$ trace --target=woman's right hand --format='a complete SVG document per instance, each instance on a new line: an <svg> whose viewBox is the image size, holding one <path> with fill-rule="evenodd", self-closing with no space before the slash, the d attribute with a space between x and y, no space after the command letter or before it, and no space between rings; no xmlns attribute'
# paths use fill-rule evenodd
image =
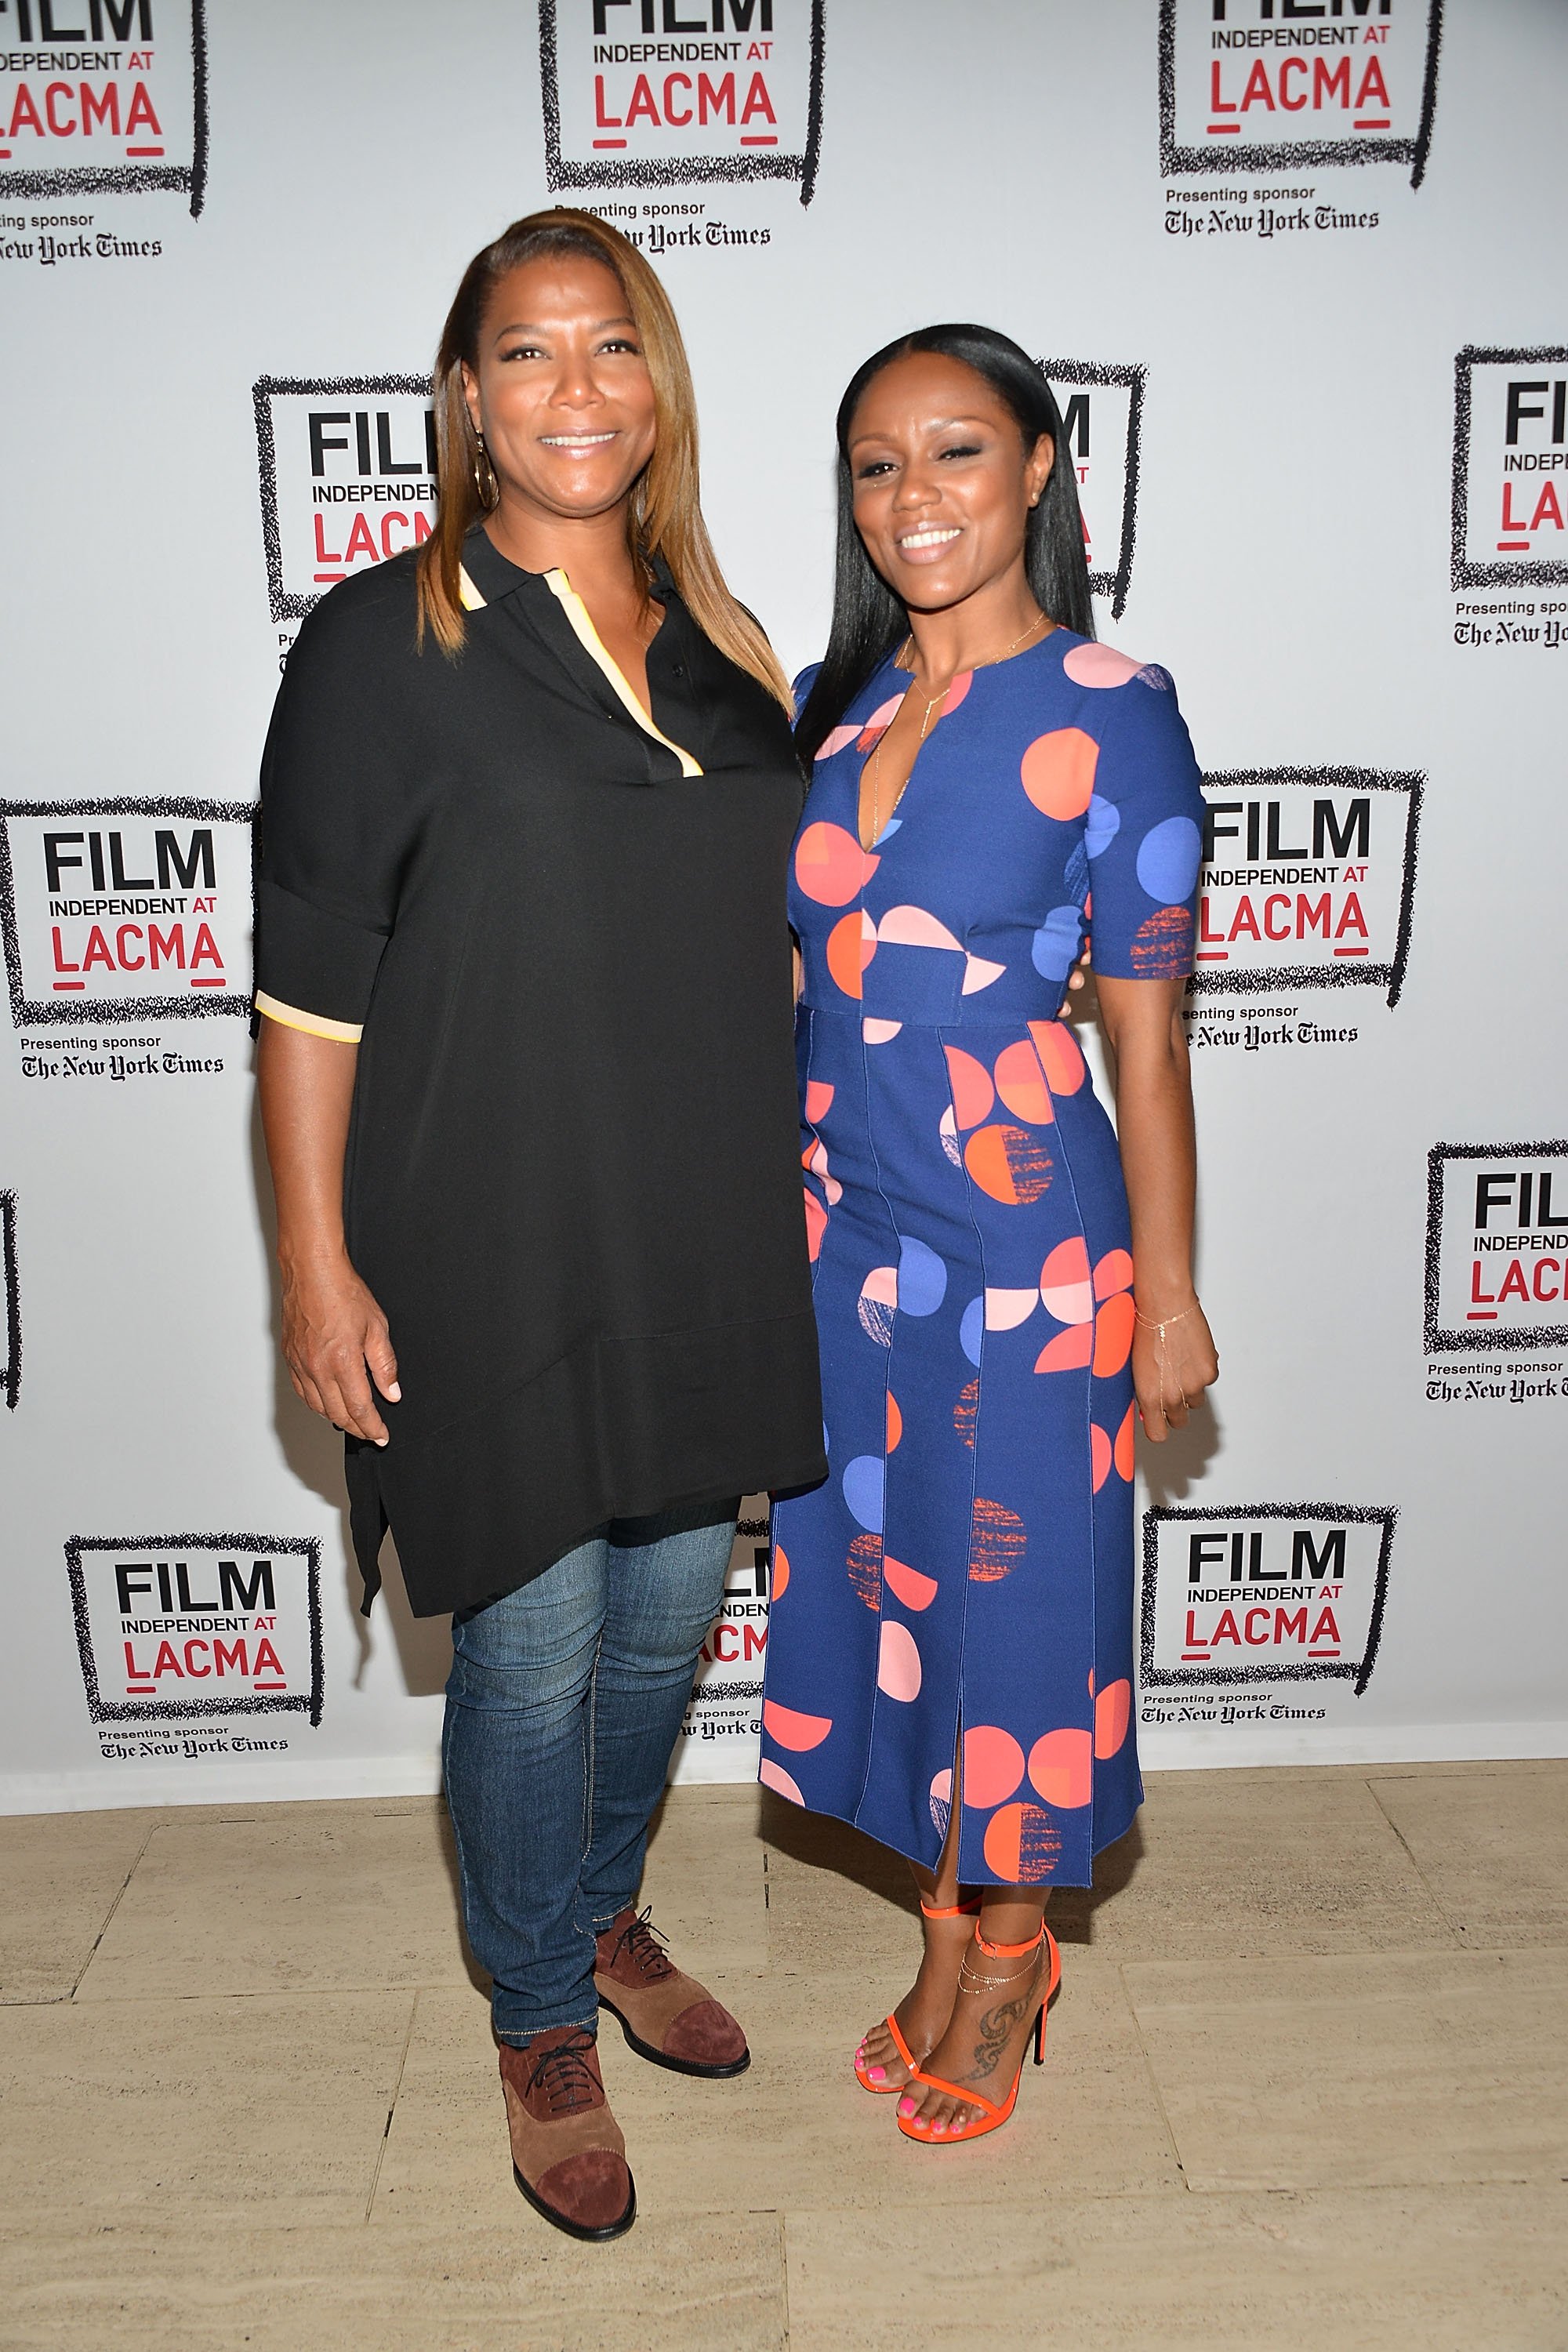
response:
<svg viewBox="0 0 1568 2352"><path fill-rule="evenodd" d="M308 1268L285 1267L282 1306L282 1349L297 1395L313 1411L349 1433L384 1447L389 1434L372 1388L390 1402L400 1402L395 1360L385 1316L344 1255Z"/></svg>

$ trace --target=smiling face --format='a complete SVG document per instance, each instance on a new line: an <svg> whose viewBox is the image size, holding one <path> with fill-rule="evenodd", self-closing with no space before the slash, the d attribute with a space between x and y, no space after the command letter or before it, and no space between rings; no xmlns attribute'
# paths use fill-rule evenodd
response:
<svg viewBox="0 0 1568 2352"><path fill-rule="evenodd" d="M1013 412L982 374L947 355L916 352L891 361L866 387L850 422L847 450L857 526L875 568L910 611L937 613L1005 582L1022 562L1028 512L1050 475L1055 446L1047 435L1027 448Z"/></svg>
<svg viewBox="0 0 1568 2352"><path fill-rule="evenodd" d="M578 520L604 513L622 503L654 451L657 410L653 383L623 288L607 263L571 251L541 256L513 269L493 288L479 336L477 368L462 365L463 384L471 419L485 441L505 502L538 516Z"/></svg>

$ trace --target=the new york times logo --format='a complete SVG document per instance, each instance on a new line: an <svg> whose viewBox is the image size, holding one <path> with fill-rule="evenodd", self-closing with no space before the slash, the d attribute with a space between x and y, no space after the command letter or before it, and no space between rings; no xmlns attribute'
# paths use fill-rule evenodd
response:
<svg viewBox="0 0 1568 2352"><path fill-rule="evenodd" d="M1380 162L1409 163L1413 188L1426 174L1436 93L1442 0L1162 0L1159 32L1162 172L1165 175L1353 166Z"/></svg>
<svg viewBox="0 0 1568 2352"><path fill-rule="evenodd" d="M548 184L552 190L671 185L783 178L798 182L803 205L814 194L820 147L826 0L539 0L541 76Z"/></svg>
<svg viewBox="0 0 1568 2352"><path fill-rule="evenodd" d="M0 195L38 198L62 194L188 192L193 218L203 210L207 170L207 84L205 0L0 0ZM101 237L79 249L104 251Z"/></svg>
<svg viewBox="0 0 1568 2352"><path fill-rule="evenodd" d="M1457 354L1452 490L1452 584L1457 589L1506 585L1545 586L1568 583L1568 346L1466 347ZM1546 619L1541 630L1521 631L1521 637L1561 646L1566 634L1562 621Z"/></svg>
<svg viewBox="0 0 1568 2352"><path fill-rule="evenodd" d="M0 922L13 1015L18 1028L65 1023L102 1024L249 1013L253 807L240 803L118 798L95 802L0 803Z"/></svg>
<svg viewBox="0 0 1568 2352"><path fill-rule="evenodd" d="M314 1538L189 1534L121 1538L72 1537L64 1546L89 1714L95 1723L299 1712L319 1726L322 1701L322 1658L319 1583L320 1548Z"/></svg>
<svg viewBox="0 0 1568 2352"><path fill-rule="evenodd" d="M1290 1502L1225 1508L1152 1508L1144 1514L1142 1612L1142 1683L1143 1690L1186 1685L1221 1687L1263 1678L1271 1682L1348 1681L1359 1696L1373 1671L1381 1636L1396 1512L1393 1507Z"/></svg>

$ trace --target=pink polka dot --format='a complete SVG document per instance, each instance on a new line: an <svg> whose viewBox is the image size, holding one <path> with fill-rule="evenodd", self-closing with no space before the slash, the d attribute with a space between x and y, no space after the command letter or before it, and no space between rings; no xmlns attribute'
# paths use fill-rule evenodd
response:
<svg viewBox="0 0 1568 2352"><path fill-rule="evenodd" d="M873 712L864 724L858 740L858 748L867 753L873 749L877 740L890 723L901 705L908 688L889 698Z"/></svg>
<svg viewBox="0 0 1568 2352"><path fill-rule="evenodd" d="M876 927L876 936L882 943L930 948L961 953L961 943L950 929L927 909L908 904L889 908Z"/></svg>
<svg viewBox="0 0 1568 2352"><path fill-rule="evenodd" d="M1131 1689L1130 1681L1122 1678L1106 1686L1098 1696L1095 1705L1094 1755L1102 1760L1112 1757L1120 1750L1127 1736L1131 1717Z"/></svg>
<svg viewBox="0 0 1568 2352"><path fill-rule="evenodd" d="M1033 1021L1028 1025L1053 1094L1065 1095L1076 1092L1083 1084L1088 1071L1081 1050L1070 1030L1060 1021L1046 1022Z"/></svg>
<svg viewBox="0 0 1568 2352"><path fill-rule="evenodd" d="M994 1063L995 1088L1005 1106L1019 1118L1030 1123L1042 1124L1054 1122L1054 1109L1037 1053L1031 1040L1025 1038L1005 1047Z"/></svg>
<svg viewBox="0 0 1568 2352"><path fill-rule="evenodd" d="M763 1784L795 1804L804 1807L805 1801L803 1794L795 1780L778 1765L770 1759L763 1758L759 1766L759 1778Z"/></svg>
<svg viewBox="0 0 1568 2352"><path fill-rule="evenodd" d="M1040 1296L1046 1307L1058 1322L1082 1325L1092 1321L1094 1306L1087 1249L1080 1236L1073 1236L1054 1247L1042 1266L1039 1283Z"/></svg>
<svg viewBox="0 0 1568 2352"><path fill-rule="evenodd" d="M815 755L816 761L821 761L832 757L856 740L859 730L857 725L841 725L830 730Z"/></svg>
<svg viewBox="0 0 1568 2352"><path fill-rule="evenodd" d="M1137 675L1141 664L1115 648L1103 644L1090 642L1069 648L1063 660L1063 671L1079 686L1094 688L1110 688L1121 686Z"/></svg>
<svg viewBox="0 0 1568 2352"><path fill-rule="evenodd" d="M832 1728L832 1719L787 1708L774 1700L766 1699L763 1710L765 1729L779 1745L793 1751L803 1752L815 1748L827 1738Z"/></svg>
<svg viewBox="0 0 1568 2352"><path fill-rule="evenodd" d="M918 1696L921 1682L921 1666L918 1647L909 1629L895 1621L885 1621L881 1625L877 1682L881 1693L900 1703L910 1703Z"/></svg>
<svg viewBox="0 0 1568 2352"><path fill-rule="evenodd" d="M981 1061L953 1045L944 1045L952 1103L957 1127L967 1129L982 1124L989 1116L995 1099L991 1076Z"/></svg>
<svg viewBox="0 0 1568 2352"><path fill-rule="evenodd" d="M1097 740L1078 728L1054 730L1037 738L1023 753L1020 771L1022 784L1030 802L1047 816L1065 822L1084 814L1092 796L1099 750Z"/></svg>
<svg viewBox="0 0 1568 2352"><path fill-rule="evenodd" d="M1068 1811L1089 1804L1092 1792L1092 1738L1089 1730L1068 1727L1046 1733L1032 1746L1028 1759L1028 1777L1035 1789L1047 1802Z"/></svg>
<svg viewBox="0 0 1568 2352"><path fill-rule="evenodd" d="M1131 1287L1134 1272L1131 1257L1126 1250L1118 1248L1106 1253L1095 1265L1093 1277L1095 1299L1101 1302L1117 1292Z"/></svg>
<svg viewBox="0 0 1568 2352"><path fill-rule="evenodd" d="M1085 1323L1067 1329L1056 1335L1042 1350L1034 1366L1035 1372L1046 1373L1085 1369L1090 1361L1093 1347L1092 1325Z"/></svg>
<svg viewBox="0 0 1568 2352"><path fill-rule="evenodd" d="M854 898L877 868L879 859L862 850L858 840L843 827L821 820L809 824L800 835L795 856L795 878L803 893L816 903L841 908Z"/></svg>
<svg viewBox="0 0 1568 2352"><path fill-rule="evenodd" d="M889 1588L904 1606L918 1613L927 1608L935 1598L939 1588L936 1580L884 1554L883 1572Z"/></svg>
<svg viewBox="0 0 1568 2352"><path fill-rule="evenodd" d="M981 1810L990 1810L1011 1796L1024 1776L1025 1761L1022 1747L1012 1735L996 1726L978 1726L966 1730L963 1741L963 1798L965 1805Z"/></svg>

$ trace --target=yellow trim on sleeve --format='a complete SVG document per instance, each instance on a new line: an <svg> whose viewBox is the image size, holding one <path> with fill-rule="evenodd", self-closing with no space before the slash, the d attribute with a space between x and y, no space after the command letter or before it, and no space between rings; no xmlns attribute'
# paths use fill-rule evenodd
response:
<svg viewBox="0 0 1568 2352"><path fill-rule="evenodd" d="M256 991L253 1000L257 1011L281 1025L336 1042L358 1045L363 1035L363 1024L342 1023L284 1004L260 991Z"/></svg>
<svg viewBox="0 0 1568 2352"><path fill-rule="evenodd" d="M662 732L599 636L586 607L563 570L554 568L544 574L546 582L561 604L573 630L638 727L679 758L683 777L700 777L705 772L692 755Z"/></svg>

